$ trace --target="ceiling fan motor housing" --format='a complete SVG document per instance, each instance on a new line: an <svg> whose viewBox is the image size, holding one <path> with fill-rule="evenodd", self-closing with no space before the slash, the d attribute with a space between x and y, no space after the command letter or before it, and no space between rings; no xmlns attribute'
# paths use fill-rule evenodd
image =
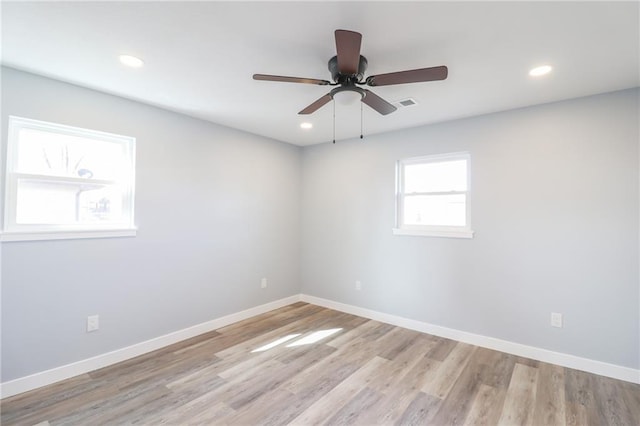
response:
<svg viewBox="0 0 640 426"><path fill-rule="evenodd" d="M337 55L331 58L328 63L328 68L332 76L333 81L337 83L344 84L352 84L356 82L360 82L363 78L368 65L368 61L364 56L360 55L358 70L356 74L352 75L347 75L341 74L338 70L338 66Z"/></svg>

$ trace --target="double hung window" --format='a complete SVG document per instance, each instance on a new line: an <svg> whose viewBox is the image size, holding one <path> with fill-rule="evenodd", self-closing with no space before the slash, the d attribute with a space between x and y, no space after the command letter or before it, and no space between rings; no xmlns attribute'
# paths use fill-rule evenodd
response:
<svg viewBox="0 0 640 426"><path fill-rule="evenodd" d="M9 132L6 174L4 229L1 240L18 240L129 236L135 235L133 216L134 209L135 138L11 116L9 120Z"/></svg>
<svg viewBox="0 0 640 426"><path fill-rule="evenodd" d="M397 223L393 233L400 235L414 235L471 238L473 234L470 227L469 191L470 173L470 157L468 153L449 154L403 159L398 162L397 169L396 215Z"/></svg>

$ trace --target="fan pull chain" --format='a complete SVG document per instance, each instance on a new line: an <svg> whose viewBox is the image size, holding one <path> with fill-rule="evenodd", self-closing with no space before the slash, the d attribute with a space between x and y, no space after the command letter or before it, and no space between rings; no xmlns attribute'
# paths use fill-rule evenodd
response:
<svg viewBox="0 0 640 426"><path fill-rule="evenodd" d="M361 126L360 139L363 139L363 104L364 103L360 102L361 110Z"/></svg>
<svg viewBox="0 0 640 426"><path fill-rule="evenodd" d="M333 143L334 145L336 141L335 140L335 99L333 99Z"/></svg>

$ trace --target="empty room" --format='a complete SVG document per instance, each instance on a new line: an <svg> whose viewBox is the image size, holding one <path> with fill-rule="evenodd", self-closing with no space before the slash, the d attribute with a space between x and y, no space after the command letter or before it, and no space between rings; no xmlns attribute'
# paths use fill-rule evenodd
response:
<svg viewBox="0 0 640 426"><path fill-rule="evenodd" d="M337 2L1 1L0 288L0 421L2 425L481 425L640 425L640 2L417 2L375 1Z"/></svg>

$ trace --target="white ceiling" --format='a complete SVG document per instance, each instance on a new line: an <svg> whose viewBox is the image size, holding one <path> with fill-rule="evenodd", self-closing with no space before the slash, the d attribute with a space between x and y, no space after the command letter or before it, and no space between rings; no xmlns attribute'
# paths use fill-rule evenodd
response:
<svg viewBox="0 0 640 426"><path fill-rule="evenodd" d="M331 102L311 116L298 116L297 112L330 90L325 86L257 81L251 80L254 72L331 80L326 63L335 53L334 29L346 29L363 33L362 53L369 61L368 75L442 65L449 66L449 78L443 81L371 88L391 103L411 96L419 103L384 117L364 106L364 135L543 103L640 86L639 55L639 2L587 2L472 2L88 2L2 3L2 64L107 92L293 144L308 145L332 140L333 127ZM336 105L336 140L360 135L360 103L348 106ZM136 55L146 61L143 69L127 69L118 62L118 54ZM546 63L555 67L549 76L535 79L528 76L529 68ZM313 130L301 130L299 124L304 121L313 122Z"/></svg>

